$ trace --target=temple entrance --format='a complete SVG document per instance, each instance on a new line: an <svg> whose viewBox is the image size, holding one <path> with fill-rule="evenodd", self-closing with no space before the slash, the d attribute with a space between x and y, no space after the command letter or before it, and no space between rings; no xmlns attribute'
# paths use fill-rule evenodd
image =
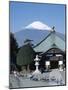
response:
<svg viewBox="0 0 68 90"><path fill-rule="evenodd" d="M58 61L50 61L50 67L51 69L58 68Z"/></svg>
<svg viewBox="0 0 68 90"><path fill-rule="evenodd" d="M63 53L60 49L56 48L52 48L50 49L46 52L40 55L42 56L41 61L43 64L43 68L44 66L46 61L50 61L50 69L53 69L58 68L59 64L59 61L64 61L64 51ZM46 66L45 65L45 67L46 67Z"/></svg>

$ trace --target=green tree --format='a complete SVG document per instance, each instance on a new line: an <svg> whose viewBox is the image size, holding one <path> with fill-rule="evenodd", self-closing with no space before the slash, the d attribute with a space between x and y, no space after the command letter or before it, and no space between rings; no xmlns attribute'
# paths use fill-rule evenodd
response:
<svg viewBox="0 0 68 90"><path fill-rule="evenodd" d="M28 66L34 59L35 52L34 51L30 44L26 44L28 45L24 45L23 48L22 46L18 53L17 58L17 64L22 66L26 66L24 65Z"/></svg>

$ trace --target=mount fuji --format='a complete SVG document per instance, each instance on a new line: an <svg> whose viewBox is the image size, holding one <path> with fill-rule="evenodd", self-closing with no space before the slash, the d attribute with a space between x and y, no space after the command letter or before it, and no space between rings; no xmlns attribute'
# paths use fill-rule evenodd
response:
<svg viewBox="0 0 68 90"><path fill-rule="evenodd" d="M15 33L14 34L15 37L18 43L19 47L21 47L23 45L25 40L28 39L33 40L32 44L33 43L35 45L45 38L52 30L49 26L39 21L36 21L32 22L32 23L28 25L20 31Z"/></svg>

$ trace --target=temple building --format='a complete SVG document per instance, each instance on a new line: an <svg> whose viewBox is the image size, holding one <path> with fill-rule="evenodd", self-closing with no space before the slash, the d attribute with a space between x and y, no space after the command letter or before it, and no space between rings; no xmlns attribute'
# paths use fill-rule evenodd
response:
<svg viewBox="0 0 68 90"><path fill-rule="evenodd" d="M55 30L53 31L52 31L40 42L34 47L34 51L41 57L40 66L42 67L46 67L46 64L50 65L50 67L51 69L56 68L60 67L59 66L59 65L63 65L64 69L66 66L66 55L65 42L65 35L62 34L55 31Z"/></svg>

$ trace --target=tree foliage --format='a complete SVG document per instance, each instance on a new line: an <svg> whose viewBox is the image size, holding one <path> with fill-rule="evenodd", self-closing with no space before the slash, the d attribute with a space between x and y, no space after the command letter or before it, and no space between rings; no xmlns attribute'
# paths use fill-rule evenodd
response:
<svg viewBox="0 0 68 90"><path fill-rule="evenodd" d="M13 33L10 33L10 63L11 63L15 64L16 62L16 57L18 50L18 45Z"/></svg>
<svg viewBox="0 0 68 90"><path fill-rule="evenodd" d="M33 49L30 44L26 44L28 45L24 45L23 48L22 46L18 53L17 58L17 64L20 65L27 65L31 63L34 59L34 55L35 53Z"/></svg>

